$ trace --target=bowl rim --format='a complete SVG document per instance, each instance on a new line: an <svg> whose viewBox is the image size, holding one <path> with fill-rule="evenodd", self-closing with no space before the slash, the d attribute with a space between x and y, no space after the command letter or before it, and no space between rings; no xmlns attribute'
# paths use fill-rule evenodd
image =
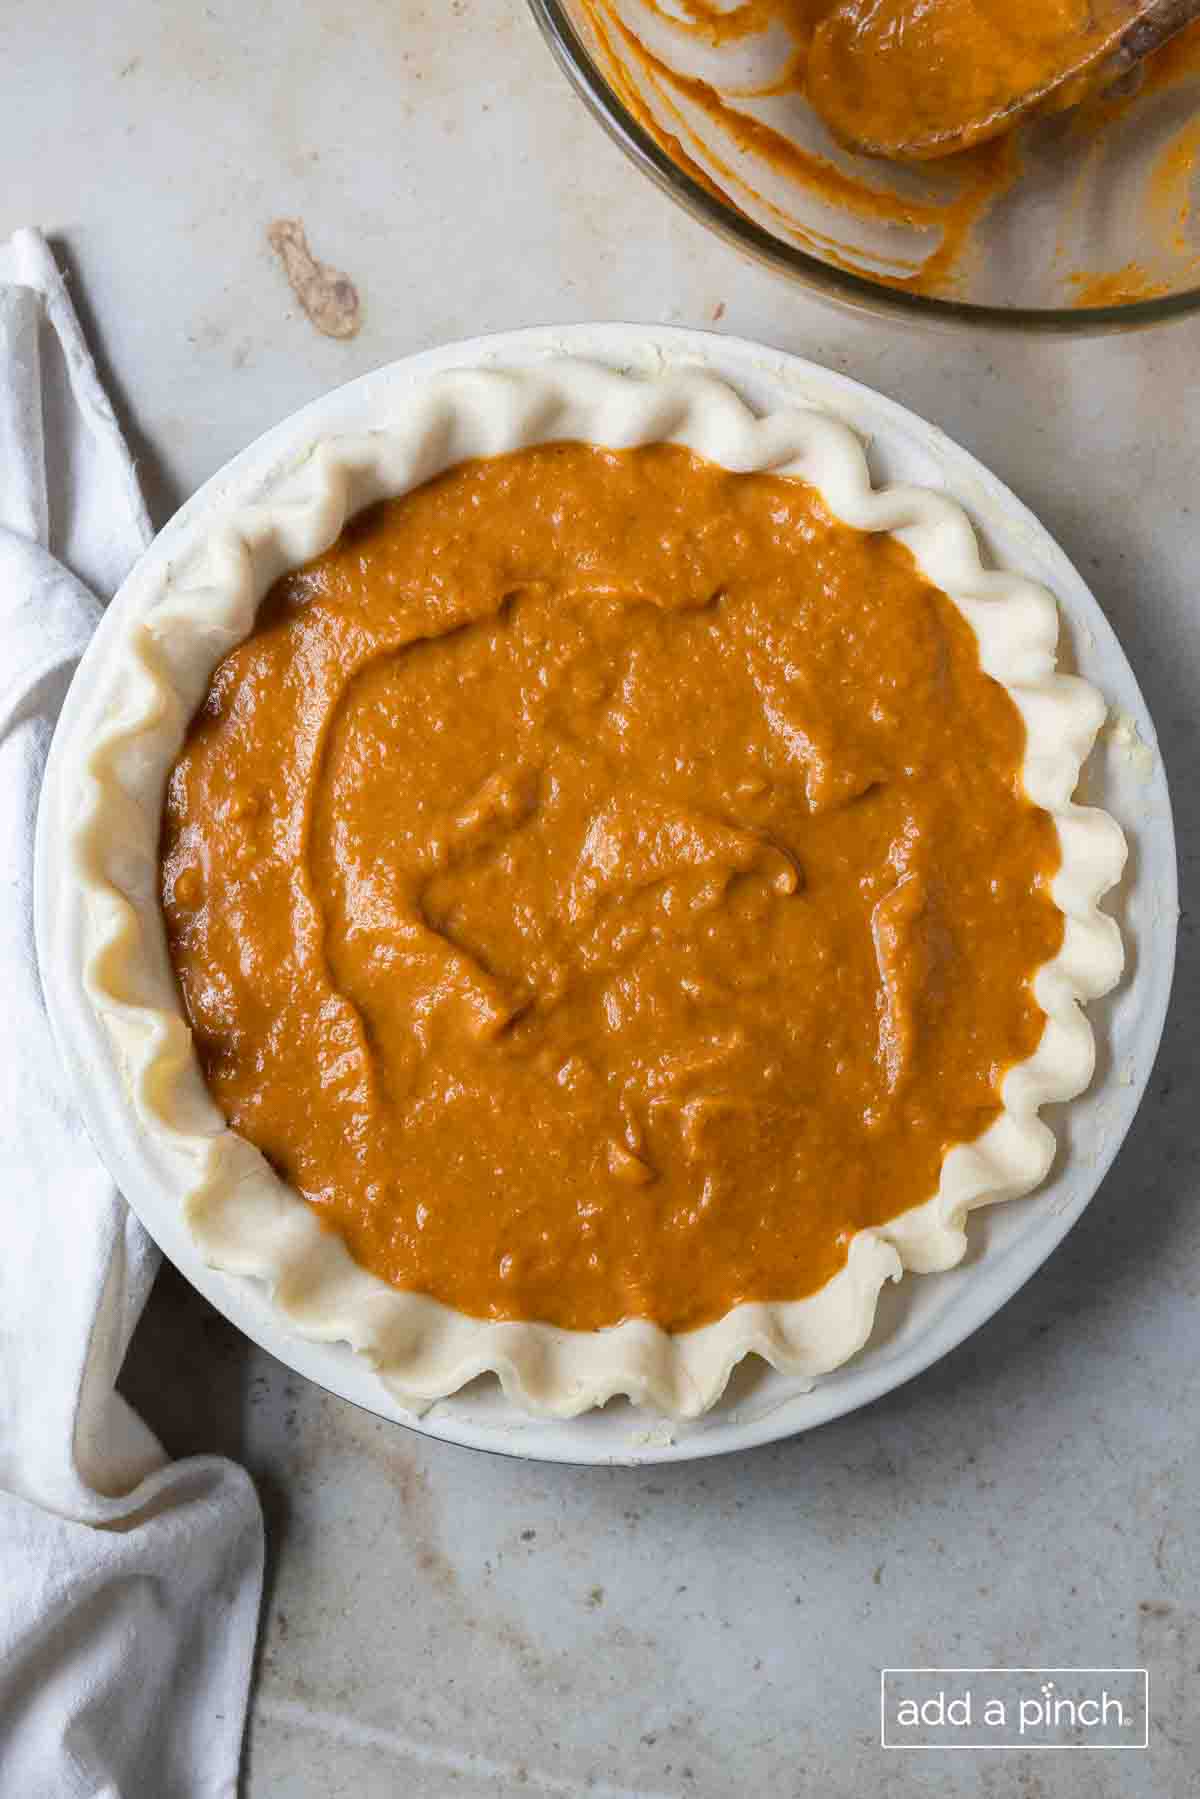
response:
<svg viewBox="0 0 1200 1799"><path fill-rule="evenodd" d="M1200 283L1186 290L1124 304L1092 307L1005 307L919 294L845 270L782 241L726 200L721 200L674 162L628 109L587 50L563 0L528 0L529 8L557 64L587 108L629 159L679 206L729 244L775 272L790 277L821 297L857 312L904 322L957 328L963 326L1056 336L1090 336L1138 330L1190 316L1200 309Z"/></svg>

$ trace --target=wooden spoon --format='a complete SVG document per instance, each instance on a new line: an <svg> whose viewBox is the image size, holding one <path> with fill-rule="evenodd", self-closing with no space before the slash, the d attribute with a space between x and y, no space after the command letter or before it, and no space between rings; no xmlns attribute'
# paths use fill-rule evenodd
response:
<svg viewBox="0 0 1200 1799"><path fill-rule="evenodd" d="M1062 109L1126 75L1143 58L1200 15L1200 0L842 0L813 33L806 80L808 99L839 139L853 150L902 161L921 161L953 154L1014 128L1033 111Z"/></svg>

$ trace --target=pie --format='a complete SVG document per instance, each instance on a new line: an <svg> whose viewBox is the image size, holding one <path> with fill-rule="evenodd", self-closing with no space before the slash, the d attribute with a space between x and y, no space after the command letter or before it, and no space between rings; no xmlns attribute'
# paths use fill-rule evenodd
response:
<svg viewBox="0 0 1200 1799"><path fill-rule="evenodd" d="M490 1369L521 1406L565 1417L624 1392L679 1417L707 1410L747 1352L806 1376L838 1366L868 1338L882 1281L960 1260L969 1208L1031 1190L1055 1153L1038 1106L1079 1092L1092 1076L1093 1040L1080 1006L1119 977L1121 937L1096 902L1119 875L1125 847L1114 821L1070 798L1105 709L1093 688L1053 670L1057 618L1051 596L1014 575L984 569L964 512L930 491L872 488L861 446L845 426L814 410L755 417L727 386L698 374L639 381L561 359L532 372L448 375L414 395L404 429L322 443L254 507L216 525L127 643L143 692L92 760L96 789L80 838L83 869L112 895L134 848L156 872L112 918L91 959L92 988L138 1077L144 1128L192 1143L197 1177L184 1199L192 1232L215 1265L265 1278L299 1330L349 1339L407 1405L424 1406ZM130 1029L130 978L153 1029Z"/></svg>

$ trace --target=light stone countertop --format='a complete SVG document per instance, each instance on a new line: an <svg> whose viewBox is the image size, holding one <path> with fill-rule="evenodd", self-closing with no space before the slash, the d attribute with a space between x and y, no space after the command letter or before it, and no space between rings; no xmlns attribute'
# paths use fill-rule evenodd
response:
<svg viewBox="0 0 1200 1799"><path fill-rule="evenodd" d="M1196 1512L1200 1251L1196 937L1197 717L1200 688L1198 320L1139 335L1075 343L920 330L829 310L709 237L629 167L564 84L519 0L221 0L185 8L151 0L5 0L0 87L0 235L27 222L53 233L134 440L157 521L233 453L312 395L407 351L492 328L603 317L713 325L843 368L933 420L997 471L1061 539L1108 610L1145 691L1174 782L1184 903L1176 995L1163 1053L1137 1126L1095 1203L1045 1268L989 1325L931 1371L872 1407L801 1439L725 1461L636 1471L528 1466L426 1441L325 1396L252 1347L168 1270L137 1336L123 1387L174 1453L224 1450L249 1466L266 1504L271 1569L245 1779L246 1799L441 1799L448 1794L909 1795L1172 1799L1200 1790ZM1151 1746L1147 1753L886 1754L877 1743L881 1665L1147 1665L1151 1684ZM353 341L320 338L295 304L265 237L278 216L302 218L315 252L349 274L361 293L365 324Z"/></svg>

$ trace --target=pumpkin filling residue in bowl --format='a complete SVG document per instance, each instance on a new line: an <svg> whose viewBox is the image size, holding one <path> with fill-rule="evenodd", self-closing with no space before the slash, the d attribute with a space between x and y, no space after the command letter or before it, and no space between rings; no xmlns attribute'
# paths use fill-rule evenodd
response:
<svg viewBox="0 0 1200 1799"><path fill-rule="evenodd" d="M914 296L1037 313L1131 305L1195 289L1200 260L1192 209L1197 164L1196 111L1200 93L1200 23L1189 25L1110 87L1116 65L1104 54L1085 76L1045 95L1045 111L1008 136L955 128L1038 88L1054 73L1065 32L1097 47L1109 40L1087 0L829 0L534 0L535 10L565 13L604 92L654 144L666 163L779 248ZM915 164L850 151L873 142L930 157Z"/></svg>
<svg viewBox="0 0 1200 1799"><path fill-rule="evenodd" d="M717 1319L742 1300L793 1300L817 1291L845 1262L851 1236L931 1198L948 1148L976 1138L1000 1113L1003 1074L1037 1048L1044 1022L1031 979L1061 945L1063 922L1049 892L1060 854L1054 823L1023 790L1024 725L1011 695L981 670L974 631L896 539L846 527L796 478L732 474L672 445L617 452L567 442L470 463L357 517L326 554L275 584L248 639L219 664L169 780L160 853L169 946L206 1078L219 1107L375 1275L480 1318L538 1320L585 1331L640 1317L678 1331Z"/></svg>

